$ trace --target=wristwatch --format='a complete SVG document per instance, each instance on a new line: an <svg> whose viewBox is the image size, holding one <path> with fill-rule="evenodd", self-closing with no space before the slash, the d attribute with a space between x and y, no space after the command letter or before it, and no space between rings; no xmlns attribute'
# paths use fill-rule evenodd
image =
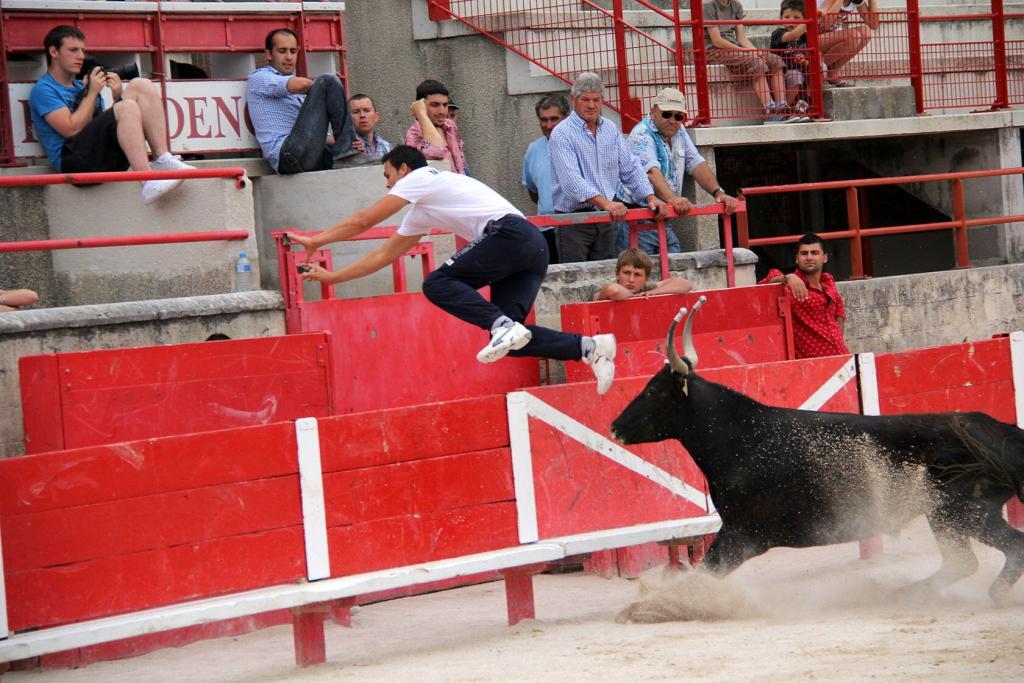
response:
<svg viewBox="0 0 1024 683"><path fill-rule="evenodd" d="M724 193L722 194L727 194L724 189L720 186L717 186L711 193L712 197L716 199L719 192Z"/></svg>

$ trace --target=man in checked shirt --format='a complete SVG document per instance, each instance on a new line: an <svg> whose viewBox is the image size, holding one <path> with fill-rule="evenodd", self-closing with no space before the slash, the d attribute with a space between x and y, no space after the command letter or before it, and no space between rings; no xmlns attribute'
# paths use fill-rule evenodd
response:
<svg viewBox="0 0 1024 683"><path fill-rule="evenodd" d="M792 307L793 312L794 346L796 358L820 357L850 354L844 342L844 328L846 315L845 304L836 287L833 276L822 271L828 260L821 238L813 233L805 233L797 243L796 271L784 275L779 269L772 269L758 284L780 283L785 282L789 287L795 300Z"/></svg>
<svg viewBox="0 0 1024 683"><path fill-rule="evenodd" d="M601 115L603 84L599 76L591 71L578 74L570 92L573 111L553 129L549 141L553 209L557 213L572 213L584 211L607 211L613 221L623 220L627 207L614 199L620 181L627 187L632 197L643 200L656 215L664 216L668 206L656 197L652 186L638 158L634 156L614 123ZM616 258L614 226L610 223L573 225L556 228L556 241L560 263L568 263Z"/></svg>

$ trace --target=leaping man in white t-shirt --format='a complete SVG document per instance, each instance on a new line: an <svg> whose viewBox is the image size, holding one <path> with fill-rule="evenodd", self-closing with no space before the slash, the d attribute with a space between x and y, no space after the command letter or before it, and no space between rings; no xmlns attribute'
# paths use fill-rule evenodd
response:
<svg viewBox="0 0 1024 683"><path fill-rule="evenodd" d="M400 144L382 158L389 194L369 207L358 211L313 238L289 235L291 240L304 246L309 256L326 244L355 237L412 204L395 235L357 261L332 273L311 263L302 278L335 285L374 273L402 256L434 228L447 229L470 242L425 279L422 292L435 305L462 320L491 332L491 340L476 356L480 362L493 362L507 355L583 361L594 370L599 395L609 390L614 377L615 338L610 334L587 337L524 323L544 279L549 261L546 239L513 205L483 183L467 176L430 168L420 150ZM490 285L491 301L487 301L476 290Z"/></svg>

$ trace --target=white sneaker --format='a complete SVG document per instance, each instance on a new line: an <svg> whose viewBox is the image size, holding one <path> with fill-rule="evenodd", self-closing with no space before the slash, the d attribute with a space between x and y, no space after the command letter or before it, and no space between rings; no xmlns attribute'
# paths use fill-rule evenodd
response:
<svg viewBox="0 0 1024 683"><path fill-rule="evenodd" d="M194 169L194 167L182 161L181 157L176 155L171 155L169 152L158 158L153 160L150 165L153 171Z"/></svg>
<svg viewBox="0 0 1024 683"><path fill-rule="evenodd" d="M141 191L144 204L149 205L164 195L172 191L185 181L182 179L169 179L165 180L150 180L143 183Z"/></svg>
<svg viewBox="0 0 1024 683"><path fill-rule="evenodd" d="M591 366L597 380L597 393L601 395L605 394L611 386L614 378L615 372L614 358L616 354L616 341L613 334L603 334L593 336L596 345L595 349L589 356L582 358L583 362Z"/></svg>
<svg viewBox="0 0 1024 683"><path fill-rule="evenodd" d="M477 355L477 361L484 363L493 362L503 357L513 350L517 350L528 344L532 337L532 332L524 326L517 322L510 326L502 326L493 331L491 340Z"/></svg>

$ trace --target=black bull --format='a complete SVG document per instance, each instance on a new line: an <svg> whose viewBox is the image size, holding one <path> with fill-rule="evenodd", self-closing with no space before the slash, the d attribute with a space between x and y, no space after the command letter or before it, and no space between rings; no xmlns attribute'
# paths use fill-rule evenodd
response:
<svg viewBox="0 0 1024 683"><path fill-rule="evenodd" d="M814 412L768 406L692 373L697 357L692 345L692 312L684 328L684 356L680 359L673 342L674 329L685 313L684 308L670 326L666 348L669 361L612 423L612 434L625 445L678 439L705 475L722 524L702 566L723 576L751 558L777 546L804 547L852 541L895 530L918 513L925 513L942 555L942 567L916 587L936 590L975 572L978 563L968 541L972 537L1005 553L1005 566L988 592L997 603L1011 602L1013 586L1024 569L1024 532L1012 528L1002 517L1002 506L1014 496L1024 498L1024 431L980 413L947 413L883 416Z"/></svg>

